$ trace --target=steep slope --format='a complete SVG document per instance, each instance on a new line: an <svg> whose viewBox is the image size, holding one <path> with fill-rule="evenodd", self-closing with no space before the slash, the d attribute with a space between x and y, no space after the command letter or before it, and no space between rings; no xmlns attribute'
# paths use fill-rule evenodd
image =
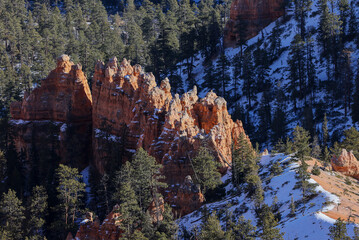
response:
<svg viewBox="0 0 359 240"><path fill-rule="evenodd" d="M341 206L341 203L345 204L351 199L337 190L341 187L345 186L343 179L328 171L321 170L320 176L313 176L308 182L324 184L323 186L319 185L315 188L317 195L305 203L301 202L301 190L295 187L297 181L295 172L298 165L292 158L293 157L281 154L263 156L260 161L261 168L259 172L263 181L263 186L265 198L264 202L269 205L276 204L281 217L278 227L284 233L284 239L328 239L329 227L335 222L336 218L341 217L346 221L349 217L349 211L343 211L349 205ZM207 204L200 209L182 218L178 221L179 225L184 227L188 230L200 225L202 220L203 207L207 207L209 213L216 211L221 214L221 225L225 224L224 219L225 215L224 210L235 213L236 218L242 215L247 219L251 219L253 225L257 224L254 203L251 199L244 194L238 195L234 194L231 182L231 172L223 177L223 181L227 183L226 189L227 195L222 201ZM270 168L275 162L279 162L284 171L280 175L274 176L270 176ZM290 203L292 198L297 203L295 217L290 217ZM353 237L353 232L354 224L348 224L348 234ZM350 218L351 221L358 222L359 217L353 213ZM352 208L354 204L358 208L358 203L352 201ZM358 190L358 184L351 186ZM315 162L307 162L312 166ZM334 185L338 185L335 190L333 188Z"/></svg>

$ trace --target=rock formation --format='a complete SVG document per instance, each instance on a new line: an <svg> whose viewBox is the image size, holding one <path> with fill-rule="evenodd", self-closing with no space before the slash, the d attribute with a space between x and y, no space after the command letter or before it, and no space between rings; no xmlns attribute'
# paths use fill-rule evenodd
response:
<svg viewBox="0 0 359 240"><path fill-rule="evenodd" d="M23 100L20 102L13 102L10 107L10 112L13 120L11 122L13 129L15 146L18 151L24 151L28 159L34 150L42 152L47 149L53 149L63 162L71 161L76 162L78 166L82 167L86 165L91 155L91 135L92 113L92 96L85 76L80 65L76 65L71 61L67 55L63 55L57 59L57 66L41 83L41 87L36 88L30 93L25 93ZM43 155L47 155L44 151Z"/></svg>
<svg viewBox="0 0 359 240"><path fill-rule="evenodd" d="M238 27L242 28L247 39L254 37L256 35L264 28L272 22L284 14L284 10L283 6L284 0L234 0L231 5L230 12L230 18L226 25L225 34L225 42L227 46L235 45L239 38L239 34L236 30Z"/></svg>
<svg viewBox="0 0 359 240"><path fill-rule="evenodd" d="M188 175L185 179L183 183L179 188L177 191L173 191L173 193L176 193L176 196L169 196L169 199L171 199L171 204L173 208L175 215L175 217L180 217L199 209L204 201L204 197L202 193L201 192L200 187L194 184L192 178Z"/></svg>
<svg viewBox="0 0 359 240"><path fill-rule="evenodd" d="M202 99L198 99L196 87L181 97L177 93L173 98L171 94L169 80L165 79L157 86L154 76L150 73L143 73L139 65L131 66L126 59L119 65L114 57L106 66L101 62L97 62L93 82L93 118L94 138L93 142L94 154L94 164L102 174L105 170L108 151L97 151L104 148L104 139L112 141L117 140L123 149L121 160L127 161L138 148L143 147L163 165L163 173L166 177L166 182L170 185L176 184L179 186L187 175L192 175L193 171L191 167L190 160L202 144L206 144L221 164L224 171L231 163L231 151L232 139L237 139L244 130L240 121L233 122L227 110L226 101L211 91ZM105 138L103 132L109 132Z"/></svg>
<svg viewBox="0 0 359 240"><path fill-rule="evenodd" d="M22 102L16 102L11 105L12 123L15 129L15 141L18 151L25 149L28 159L34 149L54 149L63 162L77 163L80 168L88 164L88 160L92 159L91 164L102 174L117 167L122 163L130 159L137 149L142 147L159 162L163 165L162 172L169 189L164 190L164 201L170 203L182 216L200 207L204 199L200 190L186 176L194 175L191 162L202 145L207 146L221 166L222 173L232 164L231 153L232 144L244 130L241 122L232 120L227 110L226 101L211 91L202 99L198 99L196 87L181 96L171 94L169 80L164 78L158 86L152 73L144 73L139 65L132 66L125 58L120 64L115 57L106 65L98 60L96 65L92 85L92 97L80 65L75 65L64 55L58 59L57 66L42 83L41 87L34 89L31 94L26 94ZM152 214L157 214L159 206L152 206Z"/></svg>
<svg viewBox="0 0 359 240"><path fill-rule="evenodd" d="M332 160L331 158L331 163L332 167L335 171L340 172L347 176L349 176L355 178L359 180L359 162L354 155L352 151L348 152L346 149L342 149L342 151L339 157L333 156Z"/></svg>
<svg viewBox="0 0 359 240"><path fill-rule="evenodd" d="M120 227L120 215L118 212L119 208L117 204L104 220L101 225L98 219L93 220L92 213L87 213L85 219L81 222L80 227L74 239L68 237L68 240L78 240L76 239L83 240L116 240L120 239L122 231Z"/></svg>

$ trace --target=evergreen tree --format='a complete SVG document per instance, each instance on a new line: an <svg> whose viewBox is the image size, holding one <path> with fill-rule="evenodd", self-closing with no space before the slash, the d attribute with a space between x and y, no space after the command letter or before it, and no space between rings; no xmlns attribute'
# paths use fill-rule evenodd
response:
<svg viewBox="0 0 359 240"><path fill-rule="evenodd" d="M245 51L243 59L243 65L242 78L244 81L243 89L243 93L247 98L248 103L250 109L252 106L252 102L254 94L255 79L253 74L254 70L252 53L249 51Z"/></svg>
<svg viewBox="0 0 359 240"><path fill-rule="evenodd" d="M292 195L290 205L290 217L294 217L296 214L296 208L295 203Z"/></svg>
<svg viewBox="0 0 359 240"><path fill-rule="evenodd" d="M4 181L6 179L7 173L7 162L4 152L0 151L0 183Z"/></svg>
<svg viewBox="0 0 359 240"><path fill-rule="evenodd" d="M233 215L232 218L227 224L226 239L230 239L249 240L254 240L256 235L255 231L256 227L252 225L251 220L247 220L242 216L239 217L237 221L235 221L235 217Z"/></svg>
<svg viewBox="0 0 359 240"><path fill-rule="evenodd" d="M298 23L300 31L301 38L304 40L306 35L306 20L308 13L311 9L312 1L310 0L294 0L295 13L295 17Z"/></svg>
<svg viewBox="0 0 359 240"><path fill-rule="evenodd" d="M71 224L75 224L75 220L78 216L81 204L81 198L85 190L85 183L80 182L82 176L78 173L78 169L69 167L62 164L60 164L56 172L58 181L59 184L57 188L58 194L58 198L60 202L59 208L62 214L64 223L66 228L69 228Z"/></svg>
<svg viewBox="0 0 359 240"><path fill-rule="evenodd" d="M343 141L340 145L341 148L344 148L349 151L353 151L353 153L358 159L359 155L359 134L358 130L355 127L351 127L351 128L344 131L344 135L345 137Z"/></svg>
<svg viewBox="0 0 359 240"><path fill-rule="evenodd" d="M261 239L266 240L283 240L283 235L278 228L276 228L278 224L273 213L271 209L267 204L263 204L260 209L258 214L258 219L257 224L262 230L261 234L260 235Z"/></svg>
<svg viewBox="0 0 359 240"><path fill-rule="evenodd" d="M355 89L353 95L352 113L352 119L354 123L357 122L359 122L359 68L357 68L357 70L355 78Z"/></svg>
<svg viewBox="0 0 359 240"><path fill-rule="evenodd" d="M295 155L299 160L304 161L306 160L307 156L309 156L310 152L310 146L309 141L310 137L308 132L303 128L299 126L296 126L292 134L293 134L293 138L294 148L296 152L296 155Z"/></svg>
<svg viewBox="0 0 359 240"><path fill-rule="evenodd" d="M201 227L201 231L199 237L199 239L204 240L210 239L217 240L221 240L225 239L225 233L222 229L219 221L217 217L215 212L208 217L207 221L204 221Z"/></svg>
<svg viewBox="0 0 359 240"><path fill-rule="evenodd" d="M0 204L0 213L1 231L3 235L3 239L22 239L24 238L22 226L25 219L24 212L25 209L22 205L22 201L17 198L15 191L9 189L7 193L3 193L2 198ZM4 234L6 234L9 238L4 237Z"/></svg>
<svg viewBox="0 0 359 240"><path fill-rule="evenodd" d="M349 17L348 30L348 34L347 36L349 41L353 40L357 34L358 32L358 24L355 11L355 2L353 1L350 2Z"/></svg>
<svg viewBox="0 0 359 240"><path fill-rule="evenodd" d="M322 153L319 143L318 136L314 136L312 145L311 156L317 159L319 159L321 156L321 151Z"/></svg>
<svg viewBox="0 0 359 240"><path fill-rule="evenodd" d="M28 236L32 239L41 239L41 238L44 234L45 217L47 213L47 209L48 205L47 201L48 197L45 188L42 186L35 186L32 191L31 199L30 203L28 207L29 218L27 230L28 230Z"/></svg>
<svg viewBox="0 0 359 240"><path fill-rule="evenodd" d="M198 152L195 158L192 160L193 164L193 170L195 174L196 178L195 177L196 181L200 184L202 188L204 193L208 190L210 190L216 188L221 182L220 177L221 179L221 174L219 173L217 169L219 166L214 157L207 148L203 147L201 147Z"/></svg>
<svg viewBox="0 0 359 240"><path fill-rule="evenodd" d="M339 218L338 218L333 226L329 227L329 231L330 231L329 235L332 240L347 240L352 239L348 236L347 235L347 231L346 224Z"/></svg>
<svg viewBox="0 0 359 240"><path fill-rule="evenodd" d="M222 53L218 59L217 59L215 71L215 78L216 82L215 86L219 88L216 88L219 90L220 88L220 96L227 98L227 87L230 83L231 80L229 72L230 66L230 61L229 61L224 53Z"/></svg>
<svg viewBox="0 0 359 240"><path fill-rule="evenodd" d="M290 72L290 88L291 98L293 101L295 112L297 109L297 98L302 99L304 98L304 90L306 86L305 71L305 43L299 34L296 34L294 39L291 43L288 63Z"/></svg>
<svg viewBox="0 0 359 240"><path fill-rule="evenodd" d="M130 239L133 234L138 227L138 223L140 219L141 215L141 210L138 204L136 195L131 185L131 176L127 176L130 178L125 179L124 178L118 193L119 198L118 199L120 203L120 210L122 222L124 233L124 237ZM128 161L123 167L129 172L125 174L130 174L130 163Z"/></svg>
<svg viewBox="0 0 359 240"><path fill-rule="evenodd" d="M322 130L323 138L322 136L323 144L323 148L324 150L327 146L329 138L328 128L327 124L328 126L327 116L328 115L324 114L324 117L322 125Z"/></svg>

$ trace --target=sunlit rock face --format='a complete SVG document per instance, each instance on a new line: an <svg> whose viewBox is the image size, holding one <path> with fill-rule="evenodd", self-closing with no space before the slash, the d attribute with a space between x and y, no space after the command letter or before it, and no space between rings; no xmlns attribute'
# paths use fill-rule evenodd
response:
<svg viewBox="0 0 359 240"><path fill-rule="evenodd" d="M38 154L47 155L50 150L57 154L61 162L66 163L70 163L81 168L87 165L92 154L91 145L92 103L92 98L89 86L80 64L75 65L66 54L58 58L56 68L52 70L46 79L42 80L40 87L36 88L30 93L25 93L22 101L12 103L10 107L12 131L15 145L18 152L24 152L28 160L31 156L35 150Z"/></svg>
<svg viewBox="0 0 359 240"><path fill-rule="evenodd" d="M332 167L335 171L343 173L344 175L349 176L355 178L359 180L359 162L354 155L352 151L348 152L346 149L342 149L341 154L337 157L338 156L334 156L331 160Z"/></svg>

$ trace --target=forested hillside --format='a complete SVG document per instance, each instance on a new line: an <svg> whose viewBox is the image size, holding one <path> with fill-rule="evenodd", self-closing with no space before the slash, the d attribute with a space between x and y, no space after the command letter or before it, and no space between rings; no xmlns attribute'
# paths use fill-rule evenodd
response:
<svg viewBox="0 0 359 240"><path fill-rule="evenodd" d="M359 40L359 2L355 0L236 0L232 3L228 0L31 0L0 0L0 239L77 239L164 239L326 239L359 239L359 214L358 182L359 178Z"/></svg>
<svg viewBox="0 0 359 240"><path fill-rule="evenodd" d="M257 36L247 41L238 41L236 47L227 49L219 54L214 60L208 61L200 54L196 55L195 67L193 73L200 91L204 93L213 88L220 95L225 97L231 109L232 116L242 120L247 131L253 142L259 142L263 148L273 146L280 138L284 141L290 130L298 124L309 130L312 136L316 136L322 141L322 124L325 114L328 120L330 135L328 141L332 144L341 138L343 130L348 129L359 121L358 114L359 95L358 50L359 41L358 32L358 16L359 6L357 1L346 1L308 0L304 1L290 1L286 8L286 14L261 31ZM245 26L237 25L238 35L243 35L247 33ZM182 74L184 85L189 84L187 74Z"/></svg>

